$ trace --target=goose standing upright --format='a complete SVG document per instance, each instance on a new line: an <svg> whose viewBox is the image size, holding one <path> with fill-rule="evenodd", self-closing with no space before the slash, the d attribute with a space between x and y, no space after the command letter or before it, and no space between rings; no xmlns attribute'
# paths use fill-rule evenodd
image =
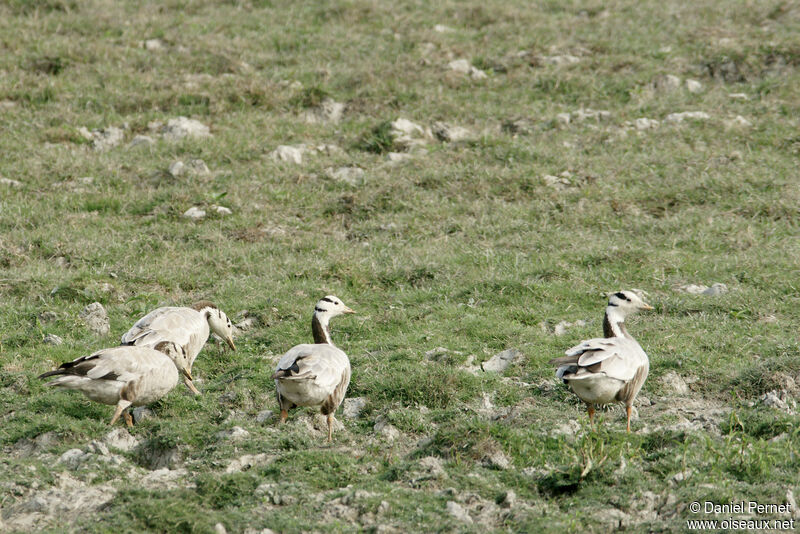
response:
<svg viewBox="0 0 800 534"><path fill-rule="evenodd" d="M604 405L616 401L624 402L626 407L627 423L627 432L630 432L631 405L644 383L649 371L649 361L647 355L639 344L628 332L624 324L625 317L640 310L653 310L652 306L646 303L633 291L621 291L610 295L603 322L604 338L597 338L584 341L566 351L565 356L551 360L550 364L559 365L556 375L567 383L578 397L586 403L589 417L592 424L596 404Z"/></svg>
<svg viewBox="0 0 800 534"><path fill-rule="evenodd" d="M121 344L148 347L154 347L162 341L171 341L182 347L189 361L188 369L190 372L197 356L212 332L224 339L231 349L236 350L232 335L233 329L230 319L216 305L207 301L200 301L189 307L161 307L152 311L137 321L132 328L121 337ZM190 379L184 377L185 384L195 394L200 394Z"/></svg>
<svg viewBox="0 0 800 534"><path fill-rule="evenodd" d="M133 346L120 346L101 350L62 364L58 369L41 374L38 378L57 377L46 385L81 391L92 401L117 406L110 423L112 426L127 407L150 404L168 393L178 382L179 372L191 380L188 358L180 346L172 342L162 341L153 348ZM129 413L125 412L124 417L128 426L132 426L132 419Z"/></svg>
<svg viewBox="0 0 800 534"><path fill-rule="evenodd" d="M347 354L333 345L328 322L338 315L355 313L338 298L331 295L323 298L317 302L312 319L312 329L314 344L303 344L295 346L282 356L272 377L276 384L276 395L281 410L280 422L284 423L288 416L288 410L296 406L320 406L322 414L327 415L328 442L332 442L332 433L334 413L343 400L351 378L351 368Z"/></svg>

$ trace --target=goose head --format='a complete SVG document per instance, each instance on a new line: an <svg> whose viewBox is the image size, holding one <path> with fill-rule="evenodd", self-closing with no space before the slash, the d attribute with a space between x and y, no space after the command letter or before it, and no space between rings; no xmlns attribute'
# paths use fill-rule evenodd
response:
<svg viewBox="0 0 800 534"><path fill-rule="evenodd" d="M171 359L178 370L184 377L184 381L193 393L199 395L200 393L193 384L193 378L191 374L189 357L180 345L169 341L162 341L155 346L154 349L165 354Z"/></svg>
<svg viewBox="0 0 800 534"><path fill-rule="evenodd" d="M331 295L322 298L316 303L312 320L312 330L314 337L315 343L322 343L333 344L330 336L329 321L334 317L344 314L352 314L356 312L347 306L338 297Z"/></svg>
<svg viewBox="0 0 800 534"><path fill-rule="evenodd" d="M631 290L623 290L609 295L608 308L609 313L622 318L642 310L653 310L654 308L643 300L638 293Z"/></svg>
<svg viewBox="0 0 800 534"><path fill-rule="evenodd" d="M207 301L199 301L191 307L205 315L211 332L215 334L224 340L233 351L237 350L233 341L233 326L230 320L225 313L212 303Z"/></svg>

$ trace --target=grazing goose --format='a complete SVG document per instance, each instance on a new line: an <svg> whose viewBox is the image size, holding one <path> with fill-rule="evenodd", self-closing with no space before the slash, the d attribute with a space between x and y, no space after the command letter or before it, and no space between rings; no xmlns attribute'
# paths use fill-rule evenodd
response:
<svg viewBox="0 0 800 534"><path fill-rule="evenodd" d="M154 348L133 346L120 346L101 350L62 364L58 369L42 374L39 378L58 376L46 385L82 391L90 400L110 405L117 405L110 423L113 425L127 407L145 405L153 402L165 395L178 384L179 372L191 380L187 356L180 346L172 342L161 341ZM133 424L130 414L125 411L124 418L129 427Z"/></svg>
<svg viewBox="0 0 800 534"><path fill-rule="evenodd" d="M650 369L647 355L625 328L624 321L627 316L641 310L654 309L632 291L621 291L610 295L603 322L604 338L590 339L566 351L566 356L554 359L549 362L559 366L556 375L569 385L577 396L586 403L589 417L592 423L596 404L604 405L616 401L625 402L627 421L627 431L630 432L630 420L633 401L643 385Z"/></svg>
<svg viewBox="0 0 800 534"><path fill-rule="evenodd" d="M328 442L332 442L332 430L334 413L343 400L351 377L351 369L349 359L343 351L333 345L329 328L329 322L334 316L356 313L335 296L326 296L317 302L312 319L312 330L315 344L303 344L295 346L282 356L272 377L275 381L277 399L281 410L280 422L284 423L288 416L288 410L296 406L320 406L322 414L327 415Z"/></svg>
<svg viewBox="0 0 800 534"><path fill-rule="evenodd" d="M171 341L181 346L190 362L187 370L191 371L195 359L209 337L209 333L213 332L225 340L232 350L235 350L232 334L232 325L226 314L209 301L200 301L189 307L162 307L152 311L137 321L131 329L122 336L121 344L152 347L163 341ZM184 377L184 382L193 393L200 394L190 379Z"/></svg>

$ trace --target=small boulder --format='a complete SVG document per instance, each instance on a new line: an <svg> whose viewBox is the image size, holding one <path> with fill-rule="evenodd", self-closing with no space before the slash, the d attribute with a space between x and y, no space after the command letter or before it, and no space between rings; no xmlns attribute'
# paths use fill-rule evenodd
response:
<svg viewBox="0 0 800 534"><path fill-rule="evenodd" d="M329 178L339 182L345 183L352 186L362 185L364 183L365 171L359 167L353 166L345 166L337 168L330 167L325 169L325 173Z"/></svg>
<svg viewBox="0 0 800 534"><path fill-rule="evenodd" d="M499 373L504 371L512 364L515 359L522 356L522 352L514 348L510 348L495 355L487 361L482 363L481 366L482 370L486 372L497 372Z"/></svg>
<svg viewBox="0 0 800 534"><path fill-rule="evenodd" d="M674 371L670 371L660 378L660 382L664 388L672 393L684 395L690 392L688 386L681 376Z"/></svg>
<svg viewBox="0 0 800 534"><path fill-rule="evenodd" d="M365 397L356 397L354 398L345 398L343 405L343 417L350 419L355 419L359 418L362 412L367 405L367 401Z"/></svg>
<svg viewBox="0 0 800 534"><path fill-rule="evenodd" d="M23 186L22 182L15 180L3 177L0 177L0 185L3 185L14 188L19 188Z"/></svg>
<svg viewBox="0 0 800 534"><path fill-rule="evenodd" d="M448 514L453 517L457 520L467 524L473 524L473 521L466 509L464 509L461 505L454 501L448 501L446 504L446 509Z"/></svg>
<svg viewBox="0 0 800 534"><path fill-rule="evenodd" d="M473 137L472 132L466 128L459 126L453 126L443 122L438 122L433 125L433 133L436 138L443 142L455 142L469 139Z"/></svg>
<svg viewBox="0 0 800 534"><path fill-rule="evenodd" d="M304 151L301 147L297 147L286 145L279 145L274 151L270 153L270 156L273 160L278 161L293 163L298 165L302 164L302 158Z"/></svg>
<svg viewBox="0 0 800 534"><path fill-rule="evenodd" d="M330 98L324 98L319 106L306 110L303 114L304 121L310 124L329 123L338 123L341 119L345 110L345 105Z"/></svg>
<svg viewBox="0 0 800 534"><path fill-rule="evenodd" d="M708 113L700 111L688 111L686 112L674 113L668 114L664 120L665 122L670 123L678 124L682 123L686 120L695 120L699 121L711 119Z"/></svg>
<svg viewBox="0 0 800 534"><path fill-rule="evenodd" d="M173 119L169 119L166 126L161 129L161 133L164 139L171 141L179 141L186 138L206 138L211 136L210 129L205 125L194 119L190 119L182 116Z"/></svg>
<svg viewBox="0 0 800 534"><path fill-rule="evenodd" d="M133 436L124 428L119 427L114 429L104 436L103 441L107 446L124 452L128 452L136 448L139 444L139 440Z"/></svg>
<svg viewBox="0 0 800 534"><path fill-rule="evenodd" d="M691 93L699 93L703 91L703 84L696 80L690 79L686 79L685 83L687 90Z"/></svg>
<svg viewBox="0 0 800 534"><path fill-rule="evenodd" d="M182 216L193 221L200 221L206 217L206 211L196 206L193 206L184 212Z"/></svg>
<svg viewBox="0 0 800 534"><path fill-rule="evenodd" d="M43 341L45 344L57 346L63 344L63 340L61 337L54 334L48 334L44 337Z"/></svg>
<svg viewBox="0 0 800 534"><path fill-rule="evenodd" d="M235 440L240 440L246 438L251 434L246 430L239 426L235 426L230 429L222 430L224 431L217 432L216 436L218 439Z"/></svg>
<svg viewBox="0 0 800 534"><path fill-rule="evenodd" d="M110 330L110 326L108 317L106 311L100 302L93 302L85 307L80 313L80 317L89 328L93 332L97 335L104 336L108 334Z"/></svg>

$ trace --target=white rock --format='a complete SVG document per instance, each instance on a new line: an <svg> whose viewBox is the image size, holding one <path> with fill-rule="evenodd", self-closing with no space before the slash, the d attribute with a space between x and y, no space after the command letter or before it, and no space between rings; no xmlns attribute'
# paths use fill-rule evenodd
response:
<svg viewBox="0 0 800 534"><path fill-rule="evenodd" d="M323 123L338 123L341 119L345 110L345 105L330 98L326 98L316 107L305 111L302 116L305 122L312 124Z"/></svg>
<svg viewBox="0 0 800 534"><path fill-rule="evenodd" d="M74 469L78 467L82 463L90 457L90 454L85 453L82 449L73 448L66 451L60 456L58 462L67 465L69 468Z"/></svg>
<svg viewBox="0 0 800 534"><path fill-rule="evenodd" d="M411 159L412 155L410 153L394 152L389 152L387 155L387 159L390 163L395 164Z"/></svg>
<svg viewBox="0 0 800 534"><path fill-rule="evenodd" d="M453 71L462 73L467 74L469 73L472 66L467 59L460 59L452 61L448 64L448 68Z"/></svg>
<svg viewBox="0 0 800 534"><path fill-rule="evenodd" d="M571 120L571 114L569 113L564 112L556 115L556 121L560 123L561 124L566 125L570 124Z"/></svg>
<svg viewBox="0 0 800 534"><path fill-rule="evenodd" d="M80 313L79 316L89 328L92 331L97 335L104 336L108 334L110 330L110 326L108 317L106 311L100 302L93 302L85 307Z"/></svg>
<svg viewBox="0 0 800 534"><path fill-rule="evenodd" d="M516 503L516 493L512 490L508 490L502 498L501 498L499 503L502 508L513 508Z"/></svg>
<svg viewBox="0 0 800 534"><path fill-rule="evenodd" d="M689 388L683 378L674 371L669 371L663 376L662 376L660 381L664 388L673 393L684 395L689 393Z"/></svg>
<svg viewBox="0 0 800 534"><path fill-rule="evenodd" d="M723 283L715 283L710 287L705 289L701 294L712 296L717 296L728 292L727 286Z"/></svg>
<svg viewBox="0 0 800 534"><path fill-rule="evenodd" d="M574 64L580 62L580 58L569 54L562 54L564 55L539 56L539 61L544 64L549 65L561 66Z"/></svg>
<svg viewBox="0 0 800 534"><path fill-rule="evenodd" d="M225 527L222 523L216 523L214 527L214 530L215 534L227 534L227 531Z"/></svg>
<svg viewBox="0 0 800 534"><path fill-rule="evenodd" d="M155 142L153 138L149 136L145 135L136 135L130 142L128 145L128 148L133 148L139 146L152 146Z"/></svg>
<svg viewBox="0 0 800 534"><path fill-rule="evenodd" d="M94 150L101 151L105 151L118 145L124 140L124 132L120 129L114 126L110 126L103 129L97 129L90 132L85 127L79 128L79 133L87 139L92 141L92 146Z"/></svg>
<svg viewBox="0 0 800 534"><path fill-rule="evenodd" d="M206 215L206 211L196 206L193 206L187 210L183 213L183 217L194 221L198 221L203 219Z"/></svg>
<svg viewBox="0 0 800 534"><path fill-rule="evenodd" d="M63 344L63 340L61 337L54 334L48 334L44 337L43 341L45 344L57 346Z"/></svg>
<svg viewBox="0 0 800 534"><path fill-rule="evenodd" d="M274 419L275 415L273 410L266 409L262 411L257 414L256 418L256 422L262 424L270 421Z"/></svg>
<svg viewBox="0 0 800 534"><path fill-rule="evenodd" d="M577 421L573 419L569 419L568 421L562 423L551 430L551 435L557 436L561 435L568 436L575 436L580 430L580 425Z"/></svg>
<svg viewBox="0 0 800 534"><path fill-rule="evenodd" d="M210 174L210 170L206 163L202 159L197 158L189 160L186 164L186 170L190 173L194 175L206 176Z"/></svg>
<svg viewBox="0 0 800 534"><path fill-rule="evenodd" d="M448 476L443 466L441 460L437 457L431 456L420 459L420 466L428 473L435 478L440 478Z"/></svg>
<svg viewBox="0 0 800 534"><path fill-rule="evenodd" d="M298 165L302 164L302 158L304 151L302 147L298 147L286 145L279 145L274 151L270 153L270 156L273 160L293 163Z"/></svg>
<svg viewBox="0 0 800 534"><path fill-rule="evenodd" d="M124 428L119 427L114 429L104 436L103 441L107 446L124 452L128 452L136 448L139 444L139 440L133 436Z"/></svg>
<svg viewBox="0 0 800 534"><path fill-rule="evenodd" d="M435 32L440 33L446 33L451 32L454 30L453 29L447 26L440 24L436 24L433 28Z"/></svg>
<svg viewBox="0 0 800 534"><path fill-rule="evenodd" d="M669 75L659 76L653 80L652 84L655 89L659 91L672 91L678 89L681 85L681 80L678 76L667 74Z"/></svg>
<svg viewBox="0 0 800 534"><path fill-rule="evenodd" d="M221 431L216 434L217 438L221 439L236 440L244 439L250 435L248 431L243 428L239 426L235 426L230 429L228 429Z"/></svg>
<svg viewBox="0 0 800 534"><path fill-rule="evenodd" d="M786 390L782 390L779 392L775 390L771 390L760 397L761 403L765 405L785 412L790 414L794 414L796 407L796 402Z"/></svg>
<svg viewBox="0 0 800 534"><path fill-rule="evenodd" d="M331 179L354 186L362 185L364 182L365 172L362 168L354 166L344 166L337 168L329 167L325 169L325 174Z"/></svg>
<svg viewBox="0 0 800 534"><path fill-rule="evenodd" d="M247 470L255 466L263 465L272 460L272 457L265 453L261 453L253 455L244 455L236 459L232 460L226 468L224 472L228 473L239 472Z"/></svg>
<svg viewBox="0 0 800 534"><path fill-rule="evenodd" d="M512 464L511 460L506 456L504 452L498 450L489 453L484 456L483 460L486 465L491 468L503 470L509 469Z"/></svg>
<svg viewBox="0 0 800 534"><path fill-rule="evenodd" d="M608 121L611 117L611 113L606 110L594 110L590 108L583 109L583 108L570 113L571 122L584 122L587 120L594 120L598 122L603 121Z"/></svg>
<svg viewBox="0 0 800 534"><path fill-rule="evenodd" d="M152 410L145 406L134 408L132 414L134 422L137 424L146 419L153 416Z"/></svg>
<svg viewBox="0 0 800 534"><path fill-rule="evenodd" d="M732 93L727 96L731 99L738 100L742 100L746 101L749 100L749 96L747 94L743 93Z"/></svg>
<svg viewBox="0 0 800 534"><path fill-rule="evenodd" d="M381 416L376 420L374 427L374 431L380 434L386 441L391 442L395 441L400 435L399 430L388 422L385 417Z"/></svg>
<svg viewBox="0 0 800 534"><path fill-rule="evenodd" d="M186 169L185 164L181 161L175 161L170 165L168 170L169 174L176 178L184 174Z"/></svg>
<svg viewBox="0 0 800 534"><path fill-rule="evenodd" d="M748 127L752 126L752 123L747 119L741 115L737 115L734 119L726 122L731 126Z"/></svg>
<svg viewBox="0 0 800 534"><path fill-rule="evenodd" d="M578 320L572 323L563 320L555 326L553 331L554 335L558 336L562 335L566 333L568 329L576 327L583 327L587 325L587 321L583 320Z"/></svg>
<svg viewBox="0 0 800 534"><path fill-rule="evenodd" d="M452 126L443 122L438 122L433 125L433 133L439 141L448 142L456 142L472 138L473 136L471 131L461 126Z"/></svg>
<svg viewBox="0 0 800 534"><path fill-rule="evenodd" d="M635 128L640 131L644 130L653 129L657 128L659 126L660 122L656 120L647 118L637 118L634 122Z"/></svg>
<svg viewBox="0 0 800 534"><path fill-rule="evenodd" d="M4 177L0 177L0 185L3 185L11 187L18 188L22 186L22 182L16 181L18 180L9 179Z"/></svg>
<svg viewBox="0 0 800 534"><path fill-rule="evenodd" d="M232 215L233 213L231 209L227 207L215 205L211 205L211 209L219 215L221 216L225 216Z"/></svg>
<svg viewBox="0 0 800 534"><path fill-rule="evenodd" d="M481 364L482 369L487 372L503 372L512 364L515 359L522 356L522 353L518 350L514 348L510 348L495 355L487 361Z"/></svg>
<svg viewBox="0 0 800 534"><path fill-rule="evenodd" d="M710 119L710 115L708 113L700 111L686 111L688 112L672 113L665 118L665 122L672 123L682 123L685 119L698 120L706 120Z"/></svg>
<svg viewBox="0 0 800 534"><path fill-rule="evenodd" d="M172 141L178 141L187 138L206 138L211 136L209 127L194 119L190 119L182 116L173 119L169 119L166 126L161 129L162 136L167 140Z"/></svg>
<svg viewBox="0 0 800 534"><path fill-rule="evenodd" d="M456 519L460 521L468 524L472 524L473 520L465 509L461 505L454 501L448 501L446 504L447 513Z"/></svg>
<svg viewBox="0 0 800 534"><path fill-rule="evenodd" d="M155 39L148 39L142 42L142 47L149 51L163 51L166 47L166 43L162 40L157 38Z"/></svg>
<svg viewBox="0 0 800 534"><path fill-rule="evenodd" d="M359 418L367 403L366 398L362 397L357 397L353 398L345 398L343 405L343 417L350 419L355 419Z"/></svg>
<svg viewBox="0 0 800 534"><path fill-rule="evenodd" d="M699 93L703 91L703 84L696 80L691 79L687 79L685 83L687 90L691 93Z"/></svg>
<svg viewBox="0 0 800 534"><path fill-rule="evenodd" d="M394 137L408 136L411 137L423 137L425 133L424 129L419 125L409 120L403 118L399 118L391 123L390 135Z"/></svg>

